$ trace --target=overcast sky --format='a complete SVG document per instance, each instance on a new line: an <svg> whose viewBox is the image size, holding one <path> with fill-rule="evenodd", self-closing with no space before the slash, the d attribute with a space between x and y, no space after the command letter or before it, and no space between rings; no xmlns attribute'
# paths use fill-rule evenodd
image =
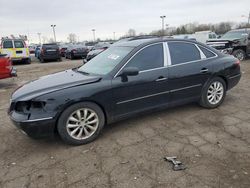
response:
<svg viewBox="0 0 250 188"><path fill-rule="evenodd" d="M249 14L250 8L250 0L21 0L0 0L0 37L5 36L23 34L30 35L30 42L38 42L38 32L42 33L42 37L53 38L51 24L56 24L56 31L57 41L66 40L69 33L74 33L78 36L80 40L93 40L93 35L91 29L96 29L96 37L102 39L109 38L113 38L113 32L116 32L116 38L125 34L129 28L135 29L137 33L144 32L148 32L161 28L161 22L160 15L166 15L165 23L169 24L169 26L177 26L183 24L192 22L205 23L217 23L223 21L243 22L248 19L240 16Z"/></svg>

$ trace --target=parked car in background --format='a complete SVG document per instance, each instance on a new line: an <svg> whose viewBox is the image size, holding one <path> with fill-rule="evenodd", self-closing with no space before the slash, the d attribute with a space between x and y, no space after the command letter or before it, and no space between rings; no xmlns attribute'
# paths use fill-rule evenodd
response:
<svg viewBox="0 0 250 188"><path fill-rule="evenodd" d="M58 132L61 138L67 143L77 145L89 143L98 137L105 125L149 110L166 108L190 102L199 102L202 107L209 108L215 108L221 105L226 96L226 92L237 84L241 77L240 65L238 60L232 56L223 54L216 50L201 43L189 40L171 39L141 39L118 43L112 46L82 66L77 68L72 69L53 74L31 82L21 87L13 93L9 110L10 117L16 126L32 137L39 137Z"/></svg>
<svg viewBox="0 0 250 188"><path fill-rule="evenodd" d="M244 29L238 29L229 31L222 36L221 38L213 40L208 40L207 45L208 45L224 53L233 55L237 58L242 61L246 59L245 58L250 56L250 28L246 28Z"/></svg>
<svg viewBox="0 0 250 188"><path fill-rule="evenodd" d="M196 42L196 39L194 35L192 34L182 34L178 35L173 35L172 37L176 39L184 39L195 40Z"/></svg>
<svg viewBox="0 0 250 188"><path fill-rule="evenodd" d="M87 55L86 60L88 61L96 56L105 50L109 48L111 44L106 42L102 43L97 43Z"/></svg>
<svg viewBox="0 0 250 188"><path fill-rule="evenodd" d="M28 46L30 54L34 54L35 52L36 46L32 45L33 46Z"/></svg>
<svg viewBox="0 0 250 188"><path fill-rule="evenodd" d="M67 51L68 46L64 45L60 45L59 47L60 53L62 57L65 57L66 49Z"/></svg>
<svg viewBox="0 0 250 188"><path fill-rule="evenodd" d="M216 39L217 37L216 33L215 33L211 31L198 31L200 32L195 32L194 35L194 39L195 37L196 41L206 44L207 41L209 40Z"/></svg>
<svg viewBox="0 0 250 188"><path fill-rule="evenodd" d="M17 76L16 71L16 70L13 66L12 68L12 63L9 57L8 58L6 54L0 54L0 79L9 78L15 76Z"/></svg>
<svg viewBox="0 0 250 188"><path fill-rule="evenodd" d="M83 45L70 45L65 52L65 57L69 59L83 58L87 58L86 57L89 51L87 47Z"/></svg>
<svg viewBox="0 0 250 188"><path fill-rule="evenodd" d="M55 43L47 43L49 44L44 44L42 45L39 57L40 62L42 62L42 63L47 60L54 60L61 61L61 55L59 50L59 46Z"/></svg>
<svg viewBox="0 0 250 188"><path fill-rule="evenodd" d="M1 42L0 53L3 54L7 54L13 62L20 62L31 63L31 60L29 50L25 43L25 41L21 39L2 39Z"/></svg>

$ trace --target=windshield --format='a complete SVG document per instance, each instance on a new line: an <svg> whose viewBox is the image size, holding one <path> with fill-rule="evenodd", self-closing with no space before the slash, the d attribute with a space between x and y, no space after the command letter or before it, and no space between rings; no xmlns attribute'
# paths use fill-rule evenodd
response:
<svg viewBox="0 0 250 188"><path fill-rule="evenodd" d="M95 74L103 75L107 74L112 71L115 67L115 66L119 64L124 57L130 52L131 52L133 48L129 47L119 47L115 46L117 47L111 47L95 57L85 64L78 69L78 71L83 72Z"/></svg>
<svg viewBox="0 0 250 188"><path fill-rule="evenodd" d="M224 39L238 39L243 38L247 36L247 32L243 30L241 31L230 31L225 34L220 38Z"/></svg>

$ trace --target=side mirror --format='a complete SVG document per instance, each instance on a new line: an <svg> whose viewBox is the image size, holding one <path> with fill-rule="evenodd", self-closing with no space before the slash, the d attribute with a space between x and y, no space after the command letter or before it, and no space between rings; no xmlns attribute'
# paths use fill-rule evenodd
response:
<svg viewBox="0 0 250 188"><path fill-rule="evenodd" d="M87 62L87 60L85 59L83 59L83 64L86 64Z"/></svg>
<svg viewBox="0 0 250 188"><path fill-rule="evenodd" d="M126 77L131 76L135 76L139 74L139 69L136 67L126 67L128 68L124 68L120 74L118 75L121 76L123 82L129 81L128 80L128 78Z"/></svg>

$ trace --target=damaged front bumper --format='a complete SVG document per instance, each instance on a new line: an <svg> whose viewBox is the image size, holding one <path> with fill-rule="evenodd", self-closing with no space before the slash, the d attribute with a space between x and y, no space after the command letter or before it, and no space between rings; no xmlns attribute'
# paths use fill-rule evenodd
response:
<svg viewBox="0 0 250 188"><path fill-rule="evenodd" d="M233 48L227 48L219 50L221 53L227 54L231 55L233 52Z"/></svg>
<svg viewBox="0 0 250 188"><path fill-rule="evenodd" d="M55 126L56 122L53 117L43 117L45 118L31 119L33 120L28 119L28 115L15 112L16 111L14 111L9 114L10 116L10 118L14 125L24 133L33 138L41 138L49 136L51 136L54 134Z"/></svg>

